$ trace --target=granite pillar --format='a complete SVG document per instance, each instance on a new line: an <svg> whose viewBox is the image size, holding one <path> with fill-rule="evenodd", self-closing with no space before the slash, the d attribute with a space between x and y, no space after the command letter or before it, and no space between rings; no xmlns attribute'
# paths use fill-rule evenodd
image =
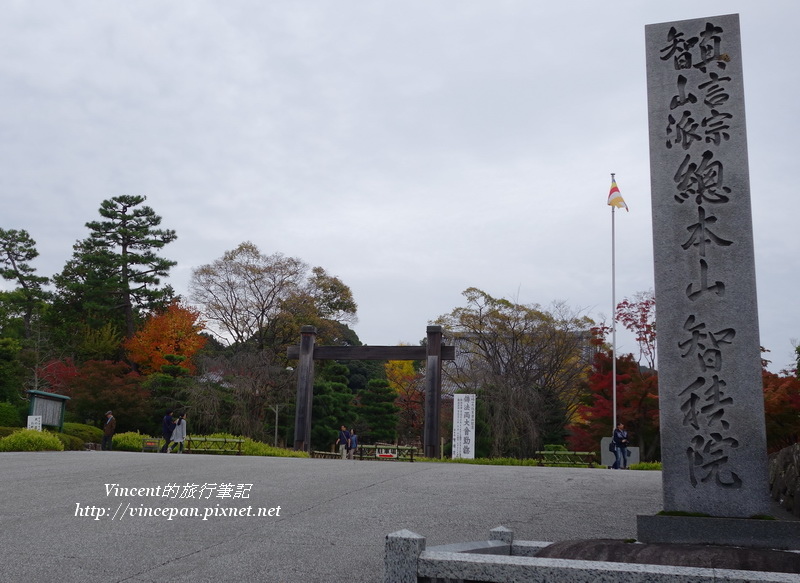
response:
<svg viewBox="0 0 800 583"><path fill-rule="evenodd" d="M646 42L652 210L658 333L658 361L664 505L666 511L686 511L720 517L747 517L770 512L768 478L745 117L741 46L738 14L647 25Z"/></svg>

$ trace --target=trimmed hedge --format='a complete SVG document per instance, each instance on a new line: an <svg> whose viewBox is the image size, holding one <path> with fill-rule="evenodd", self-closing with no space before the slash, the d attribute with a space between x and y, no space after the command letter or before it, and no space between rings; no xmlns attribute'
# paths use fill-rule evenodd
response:
<svg viewBox="0 0 800 583"><path fill-rule="evenodd" d="M73 435L69 435L64 433L46 431L61 441L66 451L81 451L85 449L85 441L82 439Z"/></svg>
<svg viewBox="0 0 800 583"><path fill-rule="evenodd" d="M21 451L64 451L64 446L61 440L55 435L49 432L25 429L21 429L1 439L0 440L0 451L4 452Z"/></svg>
<svg viewBox="0 0 800 583"><path fill-rule="evenodd" d="M242 455L257 456L282 457L310 458L310 455L306 452L298 451L282 448L275 447L262 442L255 441L246 437L242 445Z"/></svg>
<svg viewBox="0 0 800 583"><path fill-rule="evenodd" d="M103 431L96 427L81 423L75 423L65 422L63 426L63 433L68 435L77 437L84 443L102 443Z"/></svg>
<svg viewBox="0 0 800 583"><path fill-rule="evenodd" d="M136 432L126 432L124 433L116 433L113 437L113 441L112 448L117 451L121 451L142 452L142 440L145 438L157 439L150 436Z"/></svg>

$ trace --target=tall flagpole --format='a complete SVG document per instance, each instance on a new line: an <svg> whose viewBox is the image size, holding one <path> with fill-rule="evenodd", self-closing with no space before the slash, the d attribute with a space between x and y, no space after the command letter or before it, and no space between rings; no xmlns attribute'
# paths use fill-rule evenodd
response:
<svg viewBox="0 0 800 583"><path fill-rule="evenodd" d="M616 362L616 324L615 311L616 307L615 296L615 206L611 205L612 213L611 218L612 230L612 309L611 313L612 317L612 424L612 434L617 425L617 385ZM615 182L615 174L611 172L612 184Z"/></svg>

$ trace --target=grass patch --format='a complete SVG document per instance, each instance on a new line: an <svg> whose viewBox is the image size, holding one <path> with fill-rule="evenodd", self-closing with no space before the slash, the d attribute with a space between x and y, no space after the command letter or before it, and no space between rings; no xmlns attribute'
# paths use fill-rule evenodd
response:
<svg viewBox="0 0 800 583"><path fill-rule="evenodd" d="M695 512L679 511L668 511L662 510L657 513L657 515L662 516L692 517L711 517L711 515L704 513Z"/></svg>
<svg viewBox="0 0 800 583"><path fill-rule="evenodd" d="M526 458L525 459L511 458L480 458L472 459L458 458L454 459L450 458L440 458L442 459L419 457L415 456L414 460L424 462L455 463L460 464L483 465L513 466L548 467L562 467L589 468L589 464L560 464L544 462L542 460Z"/></svg>
<svg viewBox="0 0 800 583"><path fill-rule="evenodd" d="M658 471L662 470L662 462L640 462L642 463L633 464L629 466L630 470Z"/></svg>

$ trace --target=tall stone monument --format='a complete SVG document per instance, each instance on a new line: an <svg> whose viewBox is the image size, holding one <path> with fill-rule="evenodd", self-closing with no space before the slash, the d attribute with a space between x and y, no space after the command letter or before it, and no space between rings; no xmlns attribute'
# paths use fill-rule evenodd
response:
<svg viewBox="0 0 800 583"><path fill-rule="evenodd" d="M655 277L659 349L658 359L664 510L706 513L718 517L745 517L769 513L770 507L758 323L739 20L736 14L646 26L647 71Z"/></svg>

